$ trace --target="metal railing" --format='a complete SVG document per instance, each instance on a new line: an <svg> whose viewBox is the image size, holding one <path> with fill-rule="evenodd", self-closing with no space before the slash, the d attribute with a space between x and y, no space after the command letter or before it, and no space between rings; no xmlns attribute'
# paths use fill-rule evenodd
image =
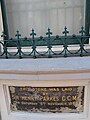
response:
<svg viewBox="0 0 90 120"><path fill-rule="evenodd" d="M88 43L90 36L85 34L85 32L84 27L81 27L81 30L79 32L80 35L74 35L76 34L70 35L68 35L69 31L68 32L67 27L65 27L63 32L63 36L55 35L57 36L52 36L52 33L50 29L48 27L48 30L46 34L47 35L46 37L40 36L41 37L36 37L36 34L33 28L32 31L30 35L32 37L28 38L27 37L21 38L21 35L18 30L14 38L11 38L7 40L4 40L5 36L4 31L2 35L1 34L2 40L0 42L1 49L2 49L0 53L0 58L30 58L47 57L51 58L52 57L58 57L62 56L66 57L71 56L79 56L90 55L90 47ZM28 49L28 51L26 53L23 49L27 47ZM10 47L16 50L14 52L10 51ZM74 47L76 44L76 49L74 49ZM87 47L88 44L88 49ZM71 48L73 49L70 49Z"/></svg>

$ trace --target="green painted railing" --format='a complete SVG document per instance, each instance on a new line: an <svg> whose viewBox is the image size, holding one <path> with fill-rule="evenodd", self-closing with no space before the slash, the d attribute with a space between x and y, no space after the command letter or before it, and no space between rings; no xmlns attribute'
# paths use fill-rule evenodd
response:
<svg viewBox="0 0 90 120"><path fill-rule="evenodd" d="M0 42L1 50L0 54L0 58L25 58L30 57L28 58L46 57L50 57L48 58L54 57L58 57L62 56L66 57L71 56L79 56L90 55L90 47L88 43L90 36L85 34L85 32L84 27L81 27L81 30L79 32L80 35L74 35L76 34L71 35L67 35L69 34L69 30L68 32L67 27L65 27L63 32L63 36L58 36L60 35L53 36L51 31L48 27L48 30L46 34L46 37L40 36L41 37L36 37L36 34L33 28L32 31L30 35L30 38L24 37L26 38L21 38L21 35L18 30L16 33L15 38L7 39L9 40L4 40L4 39L6 35L3 32L1 36L2 38L2 40ZM28 48L28 50L27 52L22 49L27 48ZM10 51L12 47L15 47L11 50L15 50L13 51L14 52ZM76 49L74 49L74 46L76 46ZM87 50L87 46L88 44L88 48ZM72 49L69 48L73 47L72 48Z"/></svg>

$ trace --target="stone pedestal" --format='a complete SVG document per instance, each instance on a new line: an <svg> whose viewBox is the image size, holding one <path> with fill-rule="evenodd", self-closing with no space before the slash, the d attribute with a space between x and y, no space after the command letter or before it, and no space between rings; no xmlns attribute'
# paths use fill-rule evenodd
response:
<svg viewBox="0 0 90 120"><path fill-rule="evenodd" d="M75 57L71 58L66 58L36 59L21 59L23 60L18 59L0 60L0 96L1 96L0 100L1 116L2 120L47 120L78 120L90 120L90 68L90 57L85 57L79 58L81 57L73 58ZM36 109L37 106L33 105L34 106L32 112L30 109L30 105L27 104L31 104L29 100L33 99L33 103L36 98L36 102L39 104L43 103L43 105L39 106L38 105L39 113ZM57 106L53 105L54 107L51 106L53 108L45 108L44 103L50 105L48 104L61 104L59 100L59 99L66 105L62 105L62 111L61 113L60 105ZM24 104L25 108L20 109L20 104ZM53 112L52 111L52 110L57 110ZM78 100L76 105L76 100ZM52 97L52 99L50 98L48 97ZM57 107L57 108L58 109L54 108L55 107ZM21 89L21 94L20 92ZM34 90L33 92L31 91ZM77 90L77 95L76 93ZM65 94L66 91L66 96ZM13 107L14 109L11 108Z"/></svg>

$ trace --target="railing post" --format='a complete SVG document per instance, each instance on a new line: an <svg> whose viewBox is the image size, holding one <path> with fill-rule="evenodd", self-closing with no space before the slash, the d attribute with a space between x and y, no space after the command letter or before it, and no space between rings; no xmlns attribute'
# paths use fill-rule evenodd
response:
<svg viewBox="0 0 90 120"><path fill-rule="evenodd" d="M19 55L20 60L22 58L21 53L21 48L20 39L19 39L21 35L17 29L15 37L17 37L17 42L16 40L17 44L17 47Z"/></svg>
<svg viewBox="0 0 90 120"><path fill-rule="evenodd" d="M65 52L64 57L67 57L67 46L68 48L67 41L67 35L69 32L68 30L67 32L67 27L65 26L63 33L64 35L65 33L64 45L63 44L64 50Z"/></svg>
<svg viewBox="0 0 90 120"><path fill-rule="evenodd" d="M32 33L29 35L32 36L33 45L32 48L34 53L33 58L36 58L36 46L35 39L34 39L36 35L36 32L35 34L34 29L32 29Z"/></svg>
<svg viewBox="0 0 90 120"><path fill-rule="evenodd" d="M52 57L51 54L51 50L52 46L51 43L51 39L52 31L51 33L50 28L48 28L48 32L45 34L48 35L48 41L47 42L48 46L47 44L49 53L48 57L51 58Z"/></svg>
<svg viewBox="0 0 90 120"><path fill-rule="evenodd" d="M80 55L82 58L83 54L84 46L83 40L83 37L86 32L84 29L84 27L82 26L80 31L78 32L81 34L80 47L80 53L81 51Z"/></svg>

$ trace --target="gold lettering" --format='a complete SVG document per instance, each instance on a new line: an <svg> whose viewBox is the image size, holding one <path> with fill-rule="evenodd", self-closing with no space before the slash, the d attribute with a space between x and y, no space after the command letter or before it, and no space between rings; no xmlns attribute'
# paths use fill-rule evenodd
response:
<svg viewBox="0 0 90 120"><path fill-rule="evenodd" d="M19 96L14 96L13 94L12 99L15 100L19 100Z"/></svg>
<svg viewBox="0 0 90 120"><path fill-rule="evenodd" d="M49 88L49 91L59 91L59 88Z"/></svg>
<svg viewBox="0 0 90 120"><path fill-rule="evenodd" d="M72 96L73 101L74 100L77 100L77 96Z"/></svg>
<svg viewBox="0 0 90 120"><path fill-rule="evenodd" d="M76 101L77 100L77 96L62 96L62 101L70 101L75 100Z"/></svg>
<svg viewBox="0 0 90 120"><path fill-rule="evenodd" d="M66 101L66 96L62 96L62 101Z"/></svg>
<svg viewBox="0 0 90 120"><path fill-rule="evenodd" d="M72 88L62 88L62 91L72 91Z"/></svg>
<svg viewBox="0 0 90 120"><path fill-rule="evenodd" d="M73 105L73 102L68 102L68 105Z"/></svg>
<svg viewBox="0 0 90 120"><path fill-rule="evenodd" d="M71 96L67 96L67 100L70 101L71 101L72 97L71 99Z"/></svg>
<svg viewBox="0 0 90 120"><path fill-rule="evenodd" d="M47 95L49 94L44 92L43 95Z"/></svg>

